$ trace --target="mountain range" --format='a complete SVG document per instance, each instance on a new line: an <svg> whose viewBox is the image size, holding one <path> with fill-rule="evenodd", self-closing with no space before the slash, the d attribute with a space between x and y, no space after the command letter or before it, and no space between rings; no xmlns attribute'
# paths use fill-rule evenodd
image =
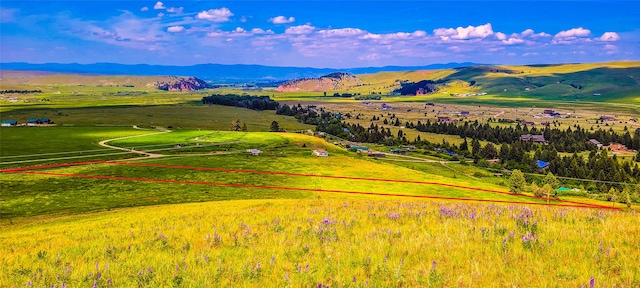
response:
<svg viewBox="0 0 640 288"><path fill-rule="evenodd" d="M390 72L416 70L431 70L483 65L469 62L461 63L434 64L423 66L395 66L351 68L343 69L299 67L285 67L239 64L235 65L213 64L201 64L189 66L174 66L137 64L133 65L109 63L79 64L74 63L68 64L53 63L35 64L20 62L12 62L10 63L0 63L0 70L44 71L62 73L85 74L116 75L172 76L192 76L212 82L221 83L248 82L269 82L318 77L333 73L341 72L353 74L368 74L382 72Z"/></svg>

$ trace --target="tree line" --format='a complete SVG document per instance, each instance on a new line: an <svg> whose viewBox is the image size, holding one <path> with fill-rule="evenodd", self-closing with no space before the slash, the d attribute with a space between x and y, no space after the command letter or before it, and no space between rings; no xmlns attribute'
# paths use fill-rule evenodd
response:
<svg viewBox="0 0 640 288"><path fill-rule="evenodd" d="M202 103L206 105L219 105L239 107L246 108L259 111L266 110L275 110L279 107L279 103L273 100L268 96L256 96L242 95L228 94L224 95L214 94L210 96L206 96L202 98Z"/></svg>
<svg viewBox="0 0 640 288"><path fill-rule="evenodd" d="M20 94L39 93L43 93L42 92L41 90L15 90L11 89L13 90L4 90L0 91L0 94L9 94L11 93Z"/></svg>

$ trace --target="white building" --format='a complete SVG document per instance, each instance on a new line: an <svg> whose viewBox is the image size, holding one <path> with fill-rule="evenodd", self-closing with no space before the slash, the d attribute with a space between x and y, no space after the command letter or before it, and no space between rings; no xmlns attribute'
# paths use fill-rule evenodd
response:
<svg viewBox="0 0 640 288"><path fill-rule="evenodd" d="M322 157L326 157L328 156L328 152L322 149L317 149L319 150L313 150L313 154L316 156Z"/></svg>

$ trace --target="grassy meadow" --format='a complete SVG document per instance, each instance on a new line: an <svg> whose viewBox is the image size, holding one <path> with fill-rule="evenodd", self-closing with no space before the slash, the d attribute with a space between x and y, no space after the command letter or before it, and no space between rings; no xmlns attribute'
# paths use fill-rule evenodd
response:
<svg viewBox="0 0 640 288"><path fill-rule="evenodd" d="M440 287L463 286L469 287L510 286L545 287L553 286L576 287L588 286L634 287L640 285L639 255L635 244L639 241L639 214L568 208L556 208L404 201L371 198L363 199L263 200L228 201L134 208L47 220L4 228L0 238L0 253L3 264L0 268L0 287L34 286L163 287L257 286L264 287Z"/></svg>

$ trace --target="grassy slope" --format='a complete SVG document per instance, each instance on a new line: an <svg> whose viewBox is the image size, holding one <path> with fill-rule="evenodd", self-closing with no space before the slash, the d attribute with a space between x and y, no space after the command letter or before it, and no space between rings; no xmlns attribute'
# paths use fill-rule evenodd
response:
<svg viewBox="0 0 640 288"><path fill-rule="evenodd" d="M506 191L499 183L493 183L467 176L476 171L443 173L441 163L427 163L407 168L400 163L375 161L364 156L346 152L317 138L298 134L274 133L245 133L202 131L181 131L150 136L150 143L144 137L118 141L111 144L127 147L166 143L197 141L203 144L221 142L239 141L239 143L218 147L221 152L242 152L249 148L263 149L263 156L249 157L242 153L218 155L201 154L210 150L194 150L197 154L192 157L189 153L172 157L146 160L157 164L244 169L343 176L409 180L445 183ZM61 177L46 175L5 174L0 174L0 182L3 192L1 204L2 218L22 217L49 214L67 214L130 206L237 199L299 198L312 196L309 192L243 188L123 181ZM534 200L505 195L428 185L376 182L371 181L234 173L113 165L107 164L50 169L45 171L69 174L102 175L108 176L230 183L349 191L463 197L529 202ZM311 148L326 148L332 155L327 158L311 157Z"/></svg>
<svg viewBox="0 0 640 288"><path fill-rule="evenodd" d="M320 284L332 287L433 287L546 286L588 287L590 280L596 285L632 287L640 285L640 255L634 244L639 241L638 214L559 208L531 208L515 206L392 201L373 198L369 200L268 200L213 202L135 208L62 218L4 228L0 238L0 287L68 285L73 286L194 286L233 286L314 287Z"/></svg>

